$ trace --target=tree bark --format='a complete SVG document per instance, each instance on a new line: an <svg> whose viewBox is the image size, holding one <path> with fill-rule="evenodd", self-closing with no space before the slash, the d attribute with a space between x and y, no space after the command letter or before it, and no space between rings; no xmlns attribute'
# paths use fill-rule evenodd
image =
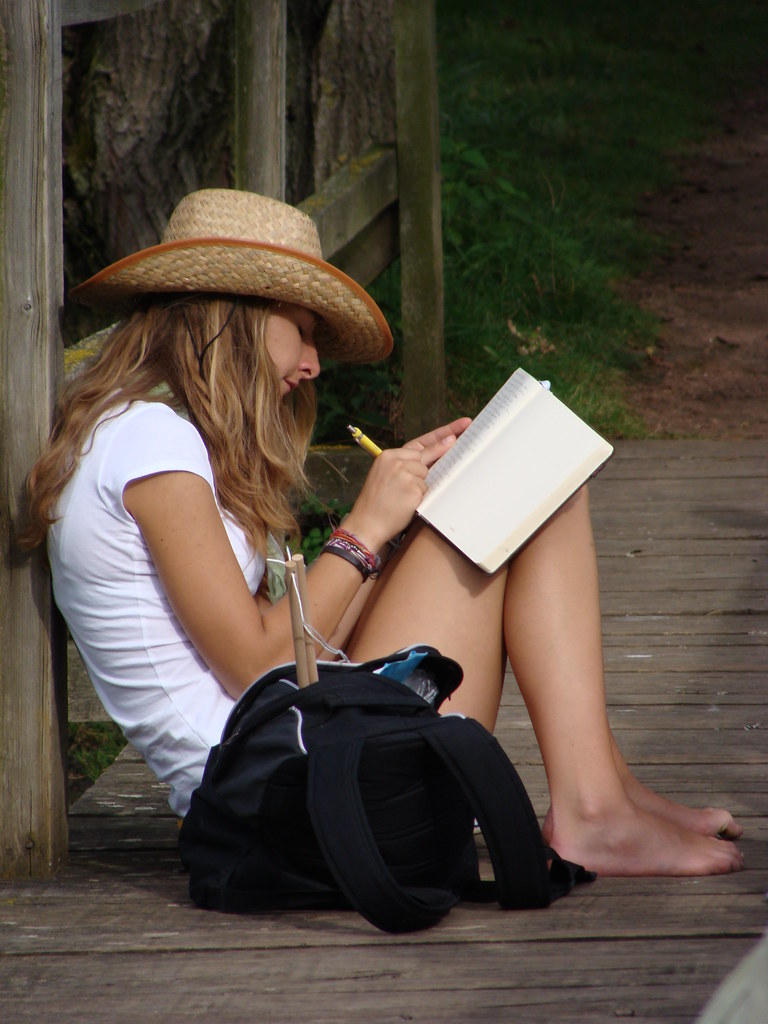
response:
<svg viewBox="0 0 768 1024"><path fill-rule="evenodd" d="M395 139L395 74L391 0L336 0L331 4L317 44L312 74L312 130L313 176L308 191L313 191L343 164L351 160L373 144L393 143Z"/></svg>
<svg viewBox="0 0 768 1024"><path fill-rule="evenodd" d="M64 189L65 281L71 285L126 254L157 242L173 207L185 193L201 186L228 185L232 113L231 0L169 0L145 10L92 25L74 27L64 32Z"/></svg>

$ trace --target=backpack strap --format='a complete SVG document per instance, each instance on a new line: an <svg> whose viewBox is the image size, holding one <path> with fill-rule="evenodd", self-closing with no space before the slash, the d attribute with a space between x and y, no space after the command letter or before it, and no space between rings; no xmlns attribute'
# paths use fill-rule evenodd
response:
<svg viewBox="0 0 768 1024"><path fill-rule="evenodd" d="M322 852L338 886L352 906L372 924L385 931L395 933L413 931L435 925L458 900L457 894L443 889L402 886L392 874L381 855L368 821L358 782L358 767L364 739L352 743L348 741L324 745L310 751L308 761L307 807Z"/></svg>
<svg viewBox="0 0 768 1024"><path fill-rule="evenodd" d="M420 732L441 758L464 790L482 831L493 865L495 883L479 883L461 894L468 899L486 899L495 897L504 908L527 908L548 906L553 896L547 866L546 854L538 823L527 793L514 767L496 739L475 720L445 715Z"/></svg>

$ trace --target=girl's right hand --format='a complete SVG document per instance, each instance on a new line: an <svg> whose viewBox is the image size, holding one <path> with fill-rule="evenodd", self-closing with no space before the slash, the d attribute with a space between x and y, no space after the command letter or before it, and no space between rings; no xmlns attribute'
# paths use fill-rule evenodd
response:
<svg viewBox="0 0 768 1024"><path fill-rule="evenodd" d="M407 527L426 491L425 479L430 466L453 445L457 435L449 431L427 445L384 450L374 461L362 490L344 523L345 527L374 551L378 550L389 540Z"/></svg>

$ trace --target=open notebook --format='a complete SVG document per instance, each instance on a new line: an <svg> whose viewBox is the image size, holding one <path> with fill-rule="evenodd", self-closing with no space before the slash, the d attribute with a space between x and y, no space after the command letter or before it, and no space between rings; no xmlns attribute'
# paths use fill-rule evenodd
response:
<svg viewBox="0 0 768 1024"><path fill-rule="evenodd" d="M526 371L518 368L452 447L430 470L426 478L428 490L418 509L419 515L482 569L491 574L524 544L540 526L608 460L614 448Z"/></svg>

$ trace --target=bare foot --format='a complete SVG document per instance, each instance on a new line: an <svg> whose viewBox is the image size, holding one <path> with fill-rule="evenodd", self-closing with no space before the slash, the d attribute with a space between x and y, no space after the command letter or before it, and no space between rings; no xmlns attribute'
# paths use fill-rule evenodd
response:
<svg viewBox="0 0 768 1024"><path fill-rule="evenodd" d="M630 798L638 807L682 828L702 835L728 839L737 839L743 835L743 829L733 818L727 810L718 808L691 808L667 799L646 787L631 774L621 779L625 790Z"/></svg>
<svg viewBox="0 0 768 1024"><path fill-rule="evenodd" d="M605 876L696 876L734 872L743 869L743 857L733 843L688 830L642 809L628 799L617 806L604 808L599 815L556 814L550 809L542 829L545 840L562 857Z"/></svg>
<svg viewBox="0 0 768 1024"><path fill-rule="evenodd" d="M720 808L692 808L669 800L652 791L637 780L626 763L613 736L611 735L612 754L621 782L629 798L640 808L684 829L704 835L727 839L738 839L743 833L743 828L736 823L728 811Z"/></svg>

